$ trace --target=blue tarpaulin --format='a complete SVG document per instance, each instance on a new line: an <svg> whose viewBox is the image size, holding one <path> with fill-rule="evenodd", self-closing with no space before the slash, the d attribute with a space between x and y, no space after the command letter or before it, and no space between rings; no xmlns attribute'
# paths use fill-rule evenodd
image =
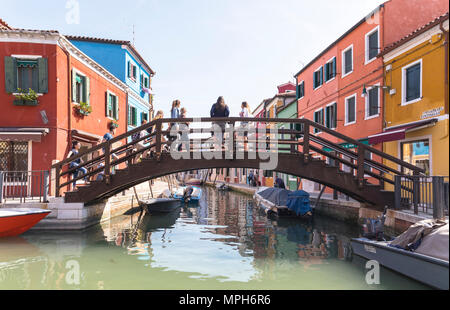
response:
<svg viewBox="0 0 450 310"><path fill-rule="evenodd" d="M302 190L292 191L284 189L276 188L268 188L258 193L261 197L273 203L278 206L287 206L291 210L297 214L302 216L311 210L309 198L309 193Z"/></svg>

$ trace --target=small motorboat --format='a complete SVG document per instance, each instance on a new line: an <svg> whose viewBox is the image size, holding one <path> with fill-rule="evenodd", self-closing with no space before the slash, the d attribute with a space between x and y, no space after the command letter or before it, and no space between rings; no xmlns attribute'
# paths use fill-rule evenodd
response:
<svg viewBox="0 0 450 310"><path fill-rule="evenodd" d="M30 229L49 214L52 212L49 210L34 208L0 208L0 237L8 237L20 235Z"/></svg>
<svg viewBox="0 0 450 310"><path fill-rule="evenodd" d="M218 184L217 183L216 188L221 191L226 191L230 190L230 188L227 184L223 183L222 184Z"/></svg>
<svg viewBox="0 0 450 310"><path fill-rule="evenodd" d="M386 241L383 234L386 209L379 219L373 220L368 219L364 227L362 238L355 238L351 239L352 250L354 254L369 260L375 260L381 265L432 287L445 290L449 290L449 222L430 220L426 220L420 221L412 225L404 232L392 240Z"/></svg>
<svg viewBox="0 0 450 310"><path fill-rule="evenodd" d="M195 178L192 178L188 179L185 183L185 184L190 185L200 185L202 184L202 180L200 179Z"/></svg>
<svg viewBox="0 0 450 310"><path fill-rule="evenodd" d="M254 195L254 199L256 200L258 206L264 210L267 215L284 216L291 216L308 219L312 217L313 213L310 205L309 196L307 192L301 190L297 191L292 191L284 189L276 188L261 187Z"/></svg>
<svg viewBox="0 0 450 310"><path fill-rule="evenodd" d="M152 198L152 199L141 201L140 203L147 212L148 213L169 213L181 207L180 202L178 199L170 198Z"/></svg>
<svg viewBox="0 0 450 310"><path fill-rule="evenodd" d="M177 188L173 195L174 198L177 199L181 200L187 203L188 202L198 202L200 199L202 195L202 189L199 187L192 186L188 186L186 187L181 187Z"/></svg>

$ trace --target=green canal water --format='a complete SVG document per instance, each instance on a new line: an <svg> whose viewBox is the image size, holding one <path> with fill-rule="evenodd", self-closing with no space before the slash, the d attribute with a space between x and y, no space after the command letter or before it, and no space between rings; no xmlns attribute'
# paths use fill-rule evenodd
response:
<svg viewBox="0 0 450 310"><path fill-rule="evenodd" d="M17 238L0 240L0 289L235 289L412 289L427 289L423 285L381 267L380 284L367 285L365 278L368 271L365 267L366 261L358 257L351 258L349 244L350 238L359 236L359 227L317 216L311 224L296 220L271 220L261 213L250 197L231 192L222 193L205 187L203 197L199 204L181 208L169 215L122 216L96 226L83 232L49 232L31 231Z"/></svg>

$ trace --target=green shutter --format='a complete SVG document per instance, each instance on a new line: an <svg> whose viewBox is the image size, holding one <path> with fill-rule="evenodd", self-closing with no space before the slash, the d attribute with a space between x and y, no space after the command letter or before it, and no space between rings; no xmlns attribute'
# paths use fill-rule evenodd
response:
<svg viewBox="0 0 450 310"><path fill-rule="evenodd" d="M16 59L12 57L5 56L5 88L7 93L12 93L17 91L17 74L16 63Z"/></svg>
<svg viewBox="0 0 450 310"><path fill-rule="evenodd" d="M317 86L316 76L316 72L314 72L313 75L313 87L316 88Z"/></svg>
<svg viewBox="0 0 450 310"><path fill-rule="evenodd" d="M83 78L85 79L85 100L87 101L85 101L89 106L90 104L90 79L87 77Z"/></svg>
<svg viewBox="0 0 450 310"><path fill-rule="evenodd" d="M76 102L76 72L73 68L72 71L72 102Z"/></svg>
<svg viewBox="0 0 450 310"><path fill-rule="evenodd" d="M128 125L131 125L131 120L132 122L131 115L131 106L128 106Z"/></svg>
<svg viewBox="0 0 450 310"><path fill-rule="evenodd" d="M336 68L336 56L333 60L332 67L333 67L332 71L333 73L332 77L335 77L336 75L336 71L337 73Z"/></svg>
<svg viewBox="0 0 450 310"><path fill-rule="evenodd" d="M137 109L135 108L133 108L133 125L136 126L137 126Z"/></svg>
<svg viewBox="0 0 450 310"><path fill-rule="evenodd" d="M128 71L127 69L128 73L128 78L132 77L131 76L131 64L129 60L127 64L128 66Z"/></svg>
<svg viewBox="0 0 450 310"><path fill-rule="evenodd" d="M38 58L38 92L41 93L47 93L48 91L48 69L47 58Z"/></svg>
<svg viewBox="0 0 450 310"><path fill-rule="evenodd" d="M323 83L323 67L321 67L319 71L320 76L319 77L319 82L321 86Z"/></svg>
<svg viewBox="0 0 450 310"><path fill-rule="evenodd" d="M114 119L118 120L119 118L119 100L117 96L115 96L114 99L115 99L114 102Z"/></svg>
<svg viewBox="0 0 450 310"><path fill-rule="evenodd" d="M110 98L110 97L108 92L105 92L105 111L107 118L109 115L109 111L111 107Z"/></svg>
<svg viewBox="0 0 450 310"><path fill-rule="evenodd" d="M325 79L327 82L330 78L329 73L329 63L328 63L324 65L324 73Z"/></svg>

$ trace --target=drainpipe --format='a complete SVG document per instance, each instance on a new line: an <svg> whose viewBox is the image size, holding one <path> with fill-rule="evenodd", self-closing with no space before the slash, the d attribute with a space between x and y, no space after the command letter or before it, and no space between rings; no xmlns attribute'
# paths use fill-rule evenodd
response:
<svg viewBox="0 0 450 310"><path fill-rule="evenodd" d="M449 110L449 93L448 86L449 88L448 81L448 56L449 58L448 48L449 32L444 29L443 25L444 21L442 21L439 26L440 29L443 33L445 37L444 45L445 47L445 57L444 55L445 61L445 68L444 87L445 113L447 114L449 113L448 108Z"/></svg>
<svg viewBox="0 0 450 310"><path fill-rule="evenodd" d="M72 103L71 98L72 98L71 93L71 84L72 86L71 79L71 72L70 68L71 62L70 54L64 46L65 45L61 44L60 45L64 53L66 54L67 58L67 75L68 87L67 85L68 93L68 139L67 137L68 145L68 150L70 147L72 138L71 134L72 128L72 118L71 107Z"/></svg>

